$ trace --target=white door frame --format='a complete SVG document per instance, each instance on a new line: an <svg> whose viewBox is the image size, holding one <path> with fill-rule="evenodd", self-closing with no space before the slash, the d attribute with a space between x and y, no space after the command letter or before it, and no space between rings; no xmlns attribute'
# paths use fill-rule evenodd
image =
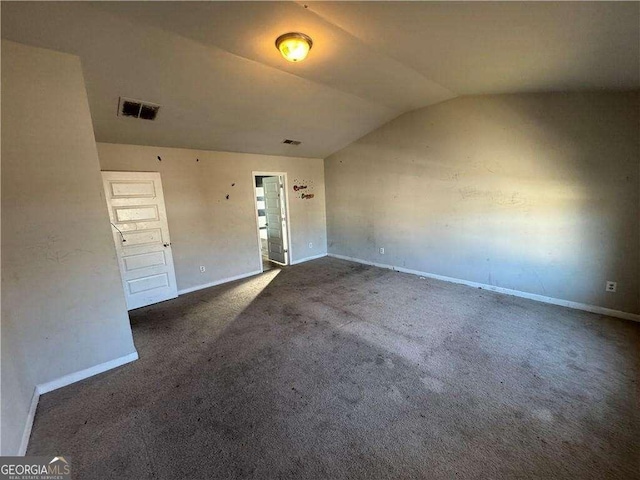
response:
<svg viewBox="0 0 640 480"><path fill-rule="evenodd" d="M283 185L285 212L286 229L287 239L287 255L288 265L292 265L292 248L291 231L289 206L288 183L287 172L274 172L252 171L253 198L253 202L256 226L258 254L260 268L261 272L264 272L262 260L262 252L257 204L257 197L256 176L280 176L283 180Z"/></svg>

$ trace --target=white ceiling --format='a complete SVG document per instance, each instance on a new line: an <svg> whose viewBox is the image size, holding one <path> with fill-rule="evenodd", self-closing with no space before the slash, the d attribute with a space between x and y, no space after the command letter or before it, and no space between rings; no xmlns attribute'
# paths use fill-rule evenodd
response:
<svg viewBox="0 0 640 480"><path fill-rule="evenodd" d="M461 95L495 93L640 88L640 2L309 2L2 2L2 38L79 55L82 60L97 141L300 156L325 157L402 113ZM296 65L283 60L274 46L275 37L289 31L301 31L313 37L314 45L307 60ZM160 103L163 107L155 123L115 116L119 95ZM285 138L303 141L298 147L281 144Z"/></svg>

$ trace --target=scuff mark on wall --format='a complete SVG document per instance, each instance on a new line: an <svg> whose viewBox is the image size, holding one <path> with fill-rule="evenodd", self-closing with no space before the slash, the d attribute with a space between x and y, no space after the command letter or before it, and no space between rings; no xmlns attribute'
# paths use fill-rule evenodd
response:
<svg viewBox="0 0 640 480"><path fill-rule="evenodd" d="M59 264L65 263L73 257L84 254L93 254L93 252L89 250L78 248L71 249L71 250L63 248L67 244L64 240L58 236L54 235L48 235L43 241L35 243L27 247L26 250L30 252L31 257L35 260L53 262Z"/></svg>
<svg viewBox="0 0 640 480"><path fill-rule="evenodd" d="M527 199L519 192L506 193L500 190L495 191L483 190L471 186L467 186L458 190L463 200L466 200L476 198L487 198L493 203L504 206L522 206L527 204Z"/></svg>
<svg viewBox="0 0 640 480"><path fill-rule="evenodd" d="M547 292L544 283L541 278L538 272L535 268L531 267L524 267L523 270L526 273L532 273L535 278L539 284L541 288L544 295L547 295Z"/></svg>

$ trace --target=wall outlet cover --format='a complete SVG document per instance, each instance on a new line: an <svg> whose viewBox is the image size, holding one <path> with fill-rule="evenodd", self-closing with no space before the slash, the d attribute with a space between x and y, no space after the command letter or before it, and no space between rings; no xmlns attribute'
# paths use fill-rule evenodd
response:
<svg viewBox="0 0 640 480"><path fill-rule="evenodd" d="M606 291L615 293L617 290L617 282L609 281L607 281L606 284Z"/></svg>
<svg viewBox="0 0 640 480"><path fill-rule="evenodd" d="M385 251L384 247L380 247L379 249L379 253L383 255L385 254Z"/></svg>
<svg viewBox="0 0 640 480"><path fill-rule="evenodd" d="M200 272L204 273L206 271L206 267L204 266L200 266Z"/></svg>

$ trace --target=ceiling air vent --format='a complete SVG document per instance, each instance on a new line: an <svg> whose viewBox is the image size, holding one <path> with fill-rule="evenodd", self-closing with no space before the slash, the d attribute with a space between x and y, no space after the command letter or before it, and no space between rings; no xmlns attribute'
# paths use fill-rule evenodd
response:
<svg viewBox="0 0 640 480"><path fill-rule="evenodd" d="M155 120L160 107L161 106L153 103L130 99L124 97L120 97L119 100L118 115L120 116L138 118L146 120Z"/></svg>
<svg viewBox="0 0 640 480"><path fill-rule="evenodd" d="M286 139L281 143L288 144L296 146L301 144L301 141L294 140L288 139Z"/></svg>

